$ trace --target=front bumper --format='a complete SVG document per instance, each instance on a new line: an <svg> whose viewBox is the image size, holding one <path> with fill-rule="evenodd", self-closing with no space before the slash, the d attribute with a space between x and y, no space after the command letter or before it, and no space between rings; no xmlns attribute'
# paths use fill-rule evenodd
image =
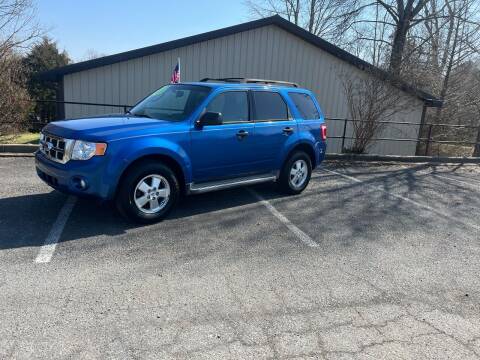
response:
<svg viewBox="0 0 480 360"><path fill-rule="evenodd" d="M46 183L53 188L64 193L82 196L93 196L103 199L107 199L111 191L109 183L103 173L105 159L102 157L95 157L86 161L76 161L72 160L64 164L55 162L49 159L38 150L35 154L35 163L38 176Z"/></svg>

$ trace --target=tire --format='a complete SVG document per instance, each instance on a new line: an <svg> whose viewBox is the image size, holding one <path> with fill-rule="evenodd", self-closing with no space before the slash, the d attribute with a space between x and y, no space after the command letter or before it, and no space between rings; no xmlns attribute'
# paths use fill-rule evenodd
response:
<svg viewBox="0 0 480 360"><path fill-rule="evenodd" d="M286 160L281 170L278 182L280 190L285 193L294 195L302 192L307 187L311 177L312 169L311 159L304 151L296 151ZM292 174L295 170L300 171L301 177L296 177Z"/></svg>
<svg viewBox="0 0 480 360"><path fill-rule="evenodd" d="M129 171L122 180L117 193L116 202L117 208L122 215L128 219L140 223L152 223L157 222L165 218L178 201L180 194L180 186L177 178L175 174L169 167L157 162L150 161L139 164Z"/></svg>

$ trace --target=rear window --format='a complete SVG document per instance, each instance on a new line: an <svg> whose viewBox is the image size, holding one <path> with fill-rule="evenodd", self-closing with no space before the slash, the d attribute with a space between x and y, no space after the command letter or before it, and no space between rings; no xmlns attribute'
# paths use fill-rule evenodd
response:
<svg viewBox="0 0 480 360"><path fill-rule="evenodd" d="M255 107L255 120L262 121L269 121L288 120L289 118L288 109L286 104L280 94L272 92L262 91L254 91L253 96Z"/></svg>
<svg viewBox="0 0 480 360"><path fill-rule="evenodd" d="M302 93L289 93L290 98L291 98L299 112L302 118L308 120L319 119L320 115L317 109L313 100L310 95Z"/></svg>

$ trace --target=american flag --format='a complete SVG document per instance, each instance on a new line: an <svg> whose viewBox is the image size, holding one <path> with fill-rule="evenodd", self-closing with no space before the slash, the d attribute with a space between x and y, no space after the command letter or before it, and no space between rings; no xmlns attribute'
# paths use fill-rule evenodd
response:
<svg viewBox="0 0 480 360"><path fill-rule="evenodd" d="M179 83L180 81L181 74L180 73L180 58L178 58L177 63L172 74L171 79L171 83Z"/></svg>

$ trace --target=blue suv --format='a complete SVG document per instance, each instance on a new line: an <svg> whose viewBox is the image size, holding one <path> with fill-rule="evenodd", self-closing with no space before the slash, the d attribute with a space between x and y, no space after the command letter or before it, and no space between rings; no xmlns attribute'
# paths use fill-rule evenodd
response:
<svg viewBox="0 0 480 360"><path fill-rule="evenodd" d="M157 221L165 217L182 194L193 194L264 182L276 182L281 190L289 194L298 194L308 186L312 170L323 161L326 147L326 129L322 112L313 94L293 83L253 79L228 78L224 79L206 79L196 82L165 85L141 101L125 114L52 122L41 131L40 149L36 153L36 169L40 178L58 191L78 195L88 195L107 200L114 200L120 212L125 216L136 221L147 223Z"/></svg>

